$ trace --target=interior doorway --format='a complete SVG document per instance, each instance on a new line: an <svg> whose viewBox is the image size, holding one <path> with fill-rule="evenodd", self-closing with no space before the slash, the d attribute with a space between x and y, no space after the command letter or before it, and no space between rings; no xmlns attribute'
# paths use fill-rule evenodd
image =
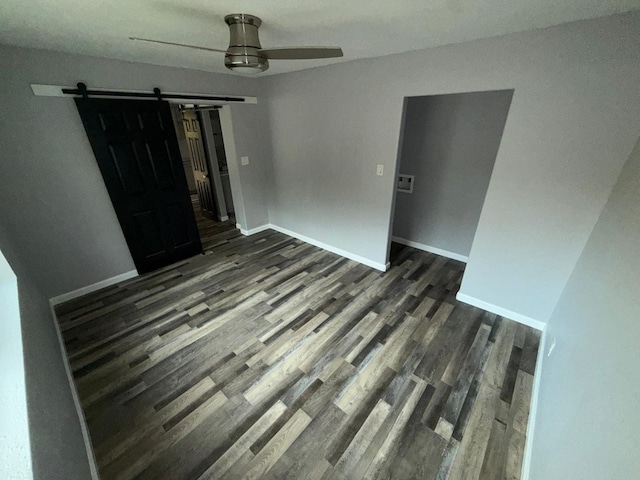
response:
<svg viewBox="0 0 640 480"><path fill-rule="evenodd" d="M467 262L490 181L514 91L503 90L411 97L405 98L391 225L391 241L461 261Z"/></svg>
<svg viewBox="0 0 640 480"><path fill-rule="evenodd" d="M179 150L175 132L171 125L171 110L168 102L94 98L75 98L75 102L134 263L139 273L149 272L201 253L202 249L200 238L188 191L187 181L181 166Z"/></svg>
<svg viewBox="0 0 640 480"><path fill-rule="evenodd" d="M192 204L204 251L210 246L210 240L223 224L235 225L235 214L228 165L219 113L220 107L212 106L184 105L172 105L173 119L186 177L188 181Z"/></svg>
<svg viewBox="0 0 640 480"><path fill-rule="evenodd" d="M159 100L157 91L152 100L146 92L92 92L79 88L75 102L134 263L139 274L150 272L206 251L219 243L219 237L235 234L241 226L235 223L235 205L240 206L241 224L244 219L244 207L239 174L235 161L236 153L230 106L226 105L183 105L176 101ZM186 123L198 134L188 142L185 133ZM88 98L100 94L103 98ZM124 100L123 96L136 98ZM227 163L227 151L231 160Z"/></svg>

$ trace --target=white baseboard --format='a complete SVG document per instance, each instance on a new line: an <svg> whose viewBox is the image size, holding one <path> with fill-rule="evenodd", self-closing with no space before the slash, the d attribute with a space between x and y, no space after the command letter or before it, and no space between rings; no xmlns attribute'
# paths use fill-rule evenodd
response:
<svg viewBox="0 0 640 480"><path fill-rule="evenodd" d="M468 262L468 257L452 252L435 247L402 238L396 236L392 236L392 241L404 245L415 248L432 253L452 259L466 263Z"/></svg>
<svg viewBox="0 0 640 480"><path fill-rule="evenodd" d="M50 298L49 302L52 307L68 301L101 289L132 278L138 276L138 273L135 269L115 276L95 283L57 296Z"/></svg>
<svg viewBox="0 0 640 480"><path fill-rule="evenodd" d="M531 398L530 403L530 411L528 421L524 453L521 474L521 480L529 480L531 472L531 462L534 436L538 406L540 386L542 374L543 363L544 359L547 355L546 350L547 331L546 328L542 331L541 339L538 352Z"/></svg>
<svg viewBox="0 0 640 480"><path fill-rule="evenodd" d="M272 224L268 224L249 230L243 230L237 223L237 229L238 227L243 235L250 235L261 232L268 229L271 229L298 239L315 246L371 267L381 271L387 271L390 265L388 262L385 264L373 261L361 256L333 246L306 236L285 228Z"/></svg>
<svg viewBox="0 0 640 480"><path fill-rule="evenodd" d="M228 214L220 217L219 221L223 222L228 220L229 218Z"/></svg>
<svg viewBox="0 0 640 480"><path fill-rule="evenodd" d="M274 230L296 238L310 244L339 255L384 272L388 269L389 263L386 264L373 261L369 259L325 243L276 225L270 224L269 227Z"/></svg>
<svg viewBox="0 0 640 480"><path fill-rule="evenodd" d="M57 336L64 366L67 378L70 388L74 404L78 417L89 463L92 480L100 480L97 464L86 420L80 401L77 389L68 358L66 349L55 311L54 304L50 302L50 310Z"/></svg>
<svg viewBox="0 0 640 480"><path fill-rule="evenodd" d="M484 301L478 299L460 292L457 292L456 299L462 302L482 309L531 327L541 331L545 331L546 323L518 313L509 310Z"/></svg>
<svg viewBox="0 0 640 480"><path fill-rule="evenodd" d="M236 226L240 231L243 235L248 236L256 234L269 229L272 227L268 224L253 228L254 229L243 229L238 225L240 224L236 224Z"/></svg>

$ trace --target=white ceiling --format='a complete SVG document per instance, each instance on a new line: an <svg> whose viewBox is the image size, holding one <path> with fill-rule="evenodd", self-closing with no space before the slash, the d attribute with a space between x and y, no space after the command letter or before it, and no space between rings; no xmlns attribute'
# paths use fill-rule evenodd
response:
<svg viewBox="0 0 640 480"><path fill-rule="evenodd" d="M229 13L251 13L263 19L260 35L263 47L316 45L321 46L339 45L346 55L340 59L293 61L271 61L267 74L283 73L332 63L438 46L550 26L571 21L607 15L640 8L639 0L294 0L40 0L0 0L0 43L69 52L148 63L228 73L223 64L223 54L205 52L169 46L152 45L128 40L129 35L225 49L228 44L228 29L222 18Z"/></svg>

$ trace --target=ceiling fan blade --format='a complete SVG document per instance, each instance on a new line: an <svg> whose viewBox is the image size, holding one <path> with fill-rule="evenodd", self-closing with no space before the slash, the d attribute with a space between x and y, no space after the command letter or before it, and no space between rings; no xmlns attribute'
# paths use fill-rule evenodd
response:
<svg viewBox="0 0 640 480"><path fill-rule="evenodd" d="M260 49L260 53L264 54L270 60L286 60L309 59L329 58L342 57L344 53L340 47L279 47L277 48Z"/></svg>
<svg viewBox="0 0 640 480"><path fill-rule="evenodd" d="M200 46L191 45L171 42L164 41L158 40L141 38L137 37L129 37L130 40L137 41L141 41L145 42L162 44L167 45L183 47L202 50L209 51L217 52L226 53L226 50L217 49Z"/></svg>

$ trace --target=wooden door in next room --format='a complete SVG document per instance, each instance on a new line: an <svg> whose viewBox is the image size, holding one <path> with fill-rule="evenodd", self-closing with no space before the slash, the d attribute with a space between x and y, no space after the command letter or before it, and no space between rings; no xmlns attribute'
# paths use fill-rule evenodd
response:
<svg viewBox="0 0 640 480"><path fill-rule="evenodd" d="M122 100L78 98L76 104L134 262L139 273L148 272L201 253L202 248L168 102L153 100Z"/></svg>
<svg viewBox="0 0 640 480"><path fill-rule="evenodd" d="M182 111L182 121L189 152L198 199L201 207L202 215L213 220L217 220L216 207L210 174L209 163L205 151L202 131L198 113L194 110L187 109Z"/></svg>

